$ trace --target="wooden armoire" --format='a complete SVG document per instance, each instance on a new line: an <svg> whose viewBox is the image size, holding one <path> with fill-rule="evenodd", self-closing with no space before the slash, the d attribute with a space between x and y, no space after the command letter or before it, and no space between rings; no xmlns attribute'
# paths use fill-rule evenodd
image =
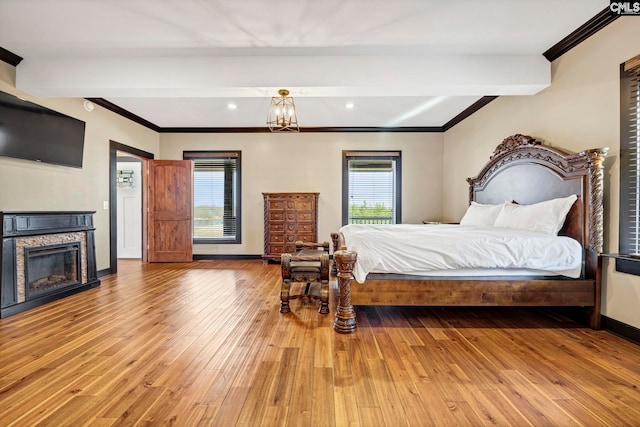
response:
<svg viewBox="0 0 640 427"><path fill-rule="evenodd" d="M295 253L295 241L312 242L317 242L318 197L320 193L263 193L264 201L264 250L263 259L267 261L280 261L282 253Z"/></svg>

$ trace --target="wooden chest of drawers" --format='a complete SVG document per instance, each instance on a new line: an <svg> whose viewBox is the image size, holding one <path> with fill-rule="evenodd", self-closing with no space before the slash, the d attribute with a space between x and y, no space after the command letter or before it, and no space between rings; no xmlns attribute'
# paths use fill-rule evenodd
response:
<svg viewBox="0 0 640 427"><path fill-rule="evenodd" d="M263 259L270 261L280 261L282 253L295 253L295 241L312 242L317 242L317 207L319 193L263 193L264 201L264 250Z"/></svg>

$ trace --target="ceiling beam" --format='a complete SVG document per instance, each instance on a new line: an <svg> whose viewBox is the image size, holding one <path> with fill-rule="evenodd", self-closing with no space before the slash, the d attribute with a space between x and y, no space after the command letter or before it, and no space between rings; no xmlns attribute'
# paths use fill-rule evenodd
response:
<svg viewBox="0 0 640 427"><path fill-rule="evenodd" d="M338 56L316 57L292 56L270 57L259 56L243 57L154 57L62 58L42 57L21 61L16 70L16 85L18 89L42 97L83 97L92 96L106 98L131 97L270 97L280 88L287 88L296 97L393 96L440 96L532 95L549 86L551 82L550 64L541 55L446 55L424 56L393 55L389 56Z"/></svg>

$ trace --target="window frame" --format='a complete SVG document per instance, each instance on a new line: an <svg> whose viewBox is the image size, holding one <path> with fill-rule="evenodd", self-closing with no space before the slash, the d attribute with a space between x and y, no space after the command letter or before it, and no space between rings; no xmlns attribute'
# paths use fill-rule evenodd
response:
<svg viewBox="0 0 640 427"><path fill-rule="evenodd" d="M402 152L399 150L342 150L342 225L347 225L349 220L349 160L355 159L364 160L379 160L388 159L395 162L395 207L395 224L402 224Z"/></svg>
<svg viewBox="0 0 640 427"><path fill-rule="evenodd" d="M241 203L242 187L241 183L242 171L241 164L242 152L239 150L203 150L201 151L183 151L183 160L194 160L194 165L193 172L195 176L196 168L195 161L200 159L203 160L213 160L236 159L236 165L235 170L236 175L235 180L235 195L234 199L235 209L235 224L236 230L235 237L231 238L196 238L193 231L193 244L242 244L242 235L241 231L242 215ZM195 216L195 177L194 175L192 192L193 196L192 201L194 214Z"/></svg>
<svg viewBox="0 0 640 427"><path fill-rule="evenodd" d="M640 100L638 96L640 92L640 55L620 65L620 189L619 222L619 254L616 254L616 271L640 276L640 259L629 256L634 245L633 240L639 240L640 236L633 237L631 231L632 227L640 230L640 216L637 216L635 222L628 214L632 208L640 209L640 188L636 187L640 175L640 169L637 164L640 153L640 139L638 135ZM636 161L635 172L632 171L631 162L634 157ZM632 181L636 184L635 196L633 201ZM630 113L635 110L635 117ZM635 138L631 133L635 131ZM632 101L632 96L636 97Z"/></svg>

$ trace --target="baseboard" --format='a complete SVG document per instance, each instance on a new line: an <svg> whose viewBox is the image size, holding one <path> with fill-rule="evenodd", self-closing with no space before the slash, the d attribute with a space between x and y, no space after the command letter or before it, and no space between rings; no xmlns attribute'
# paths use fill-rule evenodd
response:
<svg viewBox="0 0 640 427"><path fill-rule="evenodd" d="M97 271L97 276L98 278L112 274L112 272L110 268L106 269L105 269Z"/></svg>
<svg viewBox="0 0 640 427"><path fill-rule="evenodd" d="M262 260L262 255L247 255L215 254L198 254L200 255L193 254L193 260Z"/></svg>
<svg viewBox="0 0 640 427"><path fill-rule="evenodd" d="M602 320L602 329L621 337L636 344L640 344L640 329L624 323L614 319L609 318L603 315L601 318Z"/></svg>

